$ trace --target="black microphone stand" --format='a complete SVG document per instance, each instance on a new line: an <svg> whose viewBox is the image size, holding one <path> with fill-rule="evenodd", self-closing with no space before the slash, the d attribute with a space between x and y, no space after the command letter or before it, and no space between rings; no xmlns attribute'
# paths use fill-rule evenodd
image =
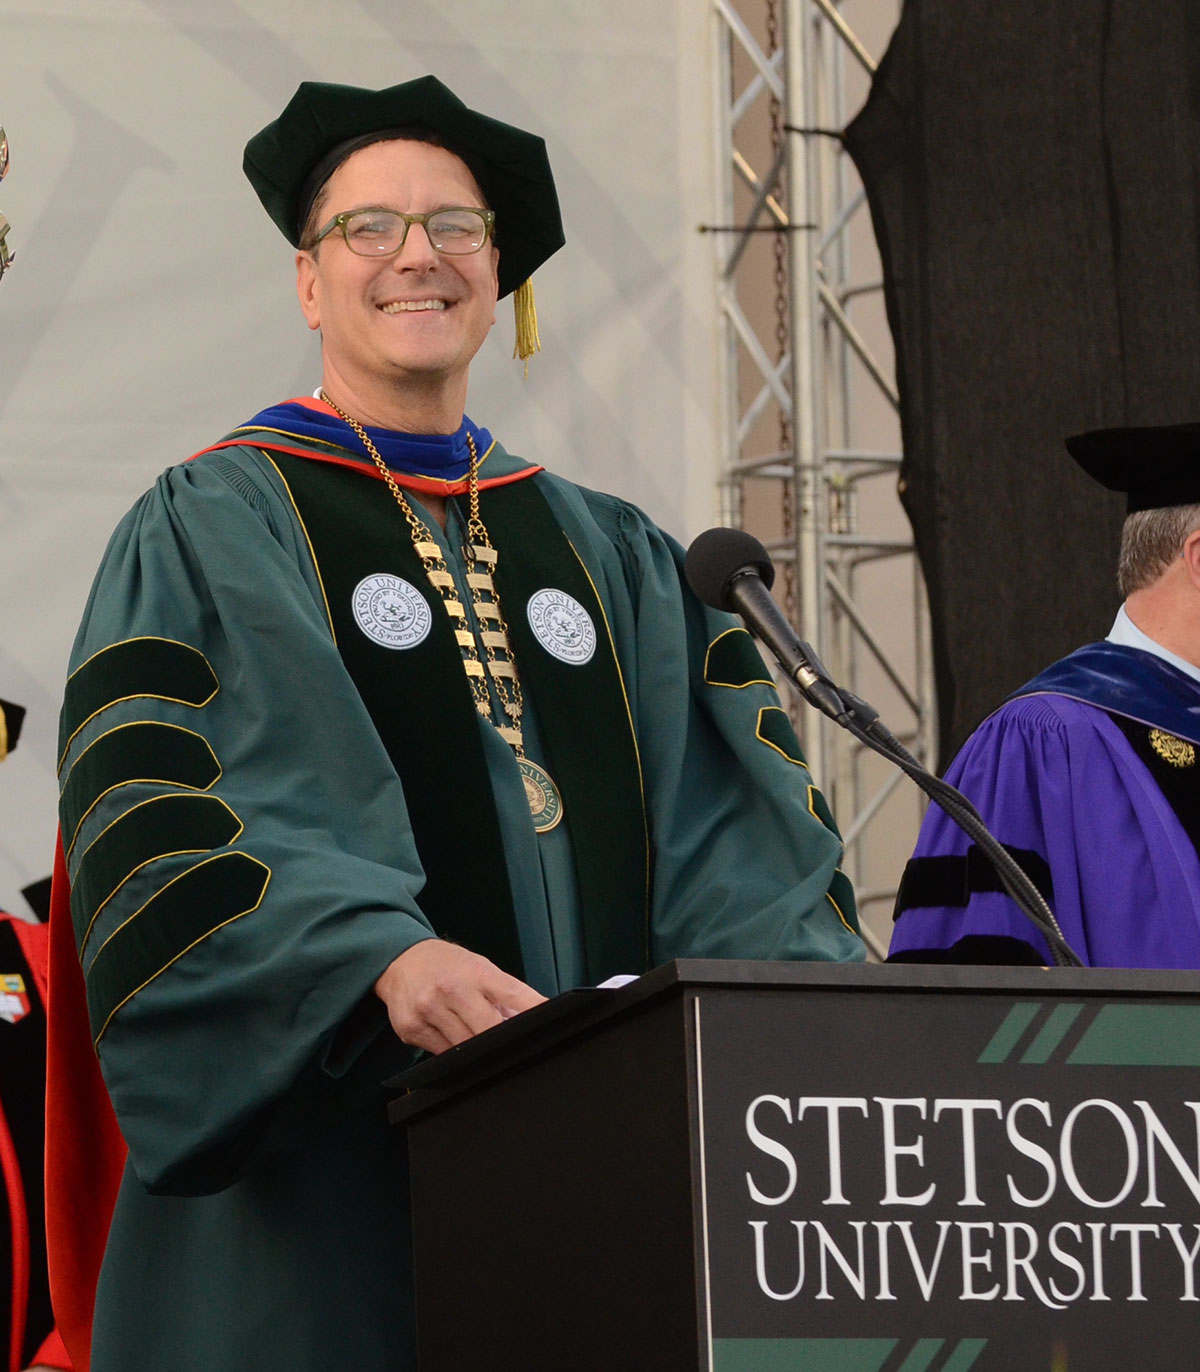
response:
<svg viewBox="0 0 1200 1372"><path fill-rule="evenodd" d="M904 771L971 837L991 861L1004 888L1046 940L1056 966L1084 966L1066 940L1051 909L1026 872L989 831L975 807L952 786L930 773L880 721L877 709L836 685L808 643L800 639L769 594L775 571L763 545L745 530L714 528L696 537L688 551L684 568L690 587L703 602L719 609L736 611L772 653L785 677L808 702L851 733L854 738Z"/></svg>
<svg viewBox="0 0 1200 1372"><path fill-rule="evenodd" d="M784 670L788 680L803 698L848 731L857 741L897 765L961 827L990 859L1005 890L1046 939L1056 966L1083 967L1083 962L1069 945L1050 907L1025 871L987 828L977 810L963 794L924 767L883 724L873 706L835 684L809 644L798 641L807 661L819 690Z"/></svg>

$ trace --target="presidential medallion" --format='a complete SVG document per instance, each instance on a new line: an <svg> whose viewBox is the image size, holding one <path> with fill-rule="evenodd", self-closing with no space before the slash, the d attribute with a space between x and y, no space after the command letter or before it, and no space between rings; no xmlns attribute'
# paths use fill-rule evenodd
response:
<svg viewBox="0 0 1200 1372"><path fill-rule="evenodd" d="M1195 765L1196 755L1194 746L1185 740L1156 728L1150 730L1149 741L1155 752L1170 765L1176 767L1189 767Z"/></svg>
<svg viewBox="0 0 1200 1372"><path fill-rule="evenodd" d="M539 765L524 757L517 758L534 827L537 833L545 833L556 827L562 817L563 810L562 799L553 780Z"/></svg>
<svg viewBox="0 0 1200 1372"><path fill-rule="evenodd" d="M416 588L408 582L391 574L375 574L365 578L356 586L352 596L352 610L356 621L362 632L382 647L399 650L411 648L422 642L431 630L432 614L429 604Z"/></svg>
<svg viewBox="0 0 1200 1372"><path fill-rule="evenodd" d="M527 618L540 644L554 657L571 665L585 665L592 657L596 649L597 636L594 624L586 609L573 597L563 591L552 588L545 588L532 595L527 606Z"/></svg>

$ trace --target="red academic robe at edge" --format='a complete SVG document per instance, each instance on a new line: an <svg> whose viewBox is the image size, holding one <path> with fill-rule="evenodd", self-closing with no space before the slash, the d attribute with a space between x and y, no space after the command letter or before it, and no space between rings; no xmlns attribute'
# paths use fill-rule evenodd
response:
<svg viewBox="0 0 1200 1372"><path fill-rule="evenodd" d="M7 1223L7 1288L0 1297L4 1312L0 1319L0 1368L13 1372L31 1365L68 1369L72 1367L50 1316L43 1237L42 1169L44 1149L42 1109L47 993L48 928L0 913L0 1038L4 1059L0 1080L0 1173L5 1195L0 1212L0 1235Z"/></svg>
<svg viewBox="0 0 1200 1372"><path fill-rule="evenodd" d="M55 1365L88 1372L95 1294L107 1236L127 1152L100 1072L87 1017L86 996L72 928L65 860L60 840L56 853L49 926L49 999L54 1011L48 1016L46 1118L47 1137L55 1142L46 1158L46 1227L50 1287L58 1330L70 1360Z"/></svg>

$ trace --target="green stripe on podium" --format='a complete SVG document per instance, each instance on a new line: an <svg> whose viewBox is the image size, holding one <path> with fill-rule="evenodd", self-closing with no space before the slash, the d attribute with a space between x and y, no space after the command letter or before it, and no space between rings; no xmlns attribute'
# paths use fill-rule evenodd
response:
<svg viewBox="0 0 1200 1372"><path fill-rule="evenodd" d="M1014 1048L1041 1008L1040 1003L1021 1002L1013 1006L977 1060L982 1064L994 1064L1003 1063Z"/></svg>
<svg viewBox="0 0 1200 1372"><path fill-rule="evenodd" d="M927 1372L944 1345L945 1340L939 1339L928 1338L918 1340L896 1372Z"/></svg>
<svg viewBox="0 0 1200 1372"><path fill-rule="evenodd" d="M897 1345L897 1339L718 1339L713 1341L713 1372L879 1372Z"/></svg>
<svg viewBox="0 0 1200 1372"><path fill-rule="evenodd" d="M955 1349L947 1359L942 1368L942 1372L965 1372L973 1366L986 1345L987 1341L983 1339L966 1339L959 1342Z"/></svg>
<svg viewBox="0 0 1200 1372"><path fill-rule="evenodd" d="M1200 1005L1145 1005L1109 1004L1101 1009L1066 1060L1072 1065L1200 1067Z"/></svg>
<svg viewBox="0 0 1200 1372"><path fill-rule="evenodd" d="M752 1339L718 1339L713 1341L713 1372L879 1372L899 1345L899 1339L878 1339ZM940 1372L969 1372L987 1345L986 1339L963 1339L958 1342L941 1366ZM945 1340L929 1338L918 1340L901 1365L899 1372L925 1372L944 1346Z"/></svg>
<svg viewBox="0 0 1200 1372"><path fill-rule="evenodd" d="M1022 1064L1040 1065L1048 1062L1079 1015L1083 1007L1078 1004L1059 1004L1054 1009L1032 1043L1021 1058Z"/></svg>

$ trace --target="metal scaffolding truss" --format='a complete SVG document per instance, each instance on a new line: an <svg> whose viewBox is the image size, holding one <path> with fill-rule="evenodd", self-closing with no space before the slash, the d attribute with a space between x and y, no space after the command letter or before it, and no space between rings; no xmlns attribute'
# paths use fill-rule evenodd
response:
<svg viewBox="0 0 1200 1372"><path fill-rule="evenodd" d="M898 397L890 363L876 355L856 315L881 320L881 290L870 230L861 183L841 141L850 78L873 74L876 64L834 0L712 0L719 206L712 229L717 262L723 452L720 494L723 522L756 532L781 568L777 596L837 680L880 707L891 728L920 757L932 756L934 713L926 602L908 527L896 495L899 462ZM914 837L921 806L893 794L909 784L821 716L801 705L794 716L814 774L831 799L846 841L846 869L856 887L868 945L881 957L897 874ZM871 264L874 280L855 277L855 247Z"/></svg>

